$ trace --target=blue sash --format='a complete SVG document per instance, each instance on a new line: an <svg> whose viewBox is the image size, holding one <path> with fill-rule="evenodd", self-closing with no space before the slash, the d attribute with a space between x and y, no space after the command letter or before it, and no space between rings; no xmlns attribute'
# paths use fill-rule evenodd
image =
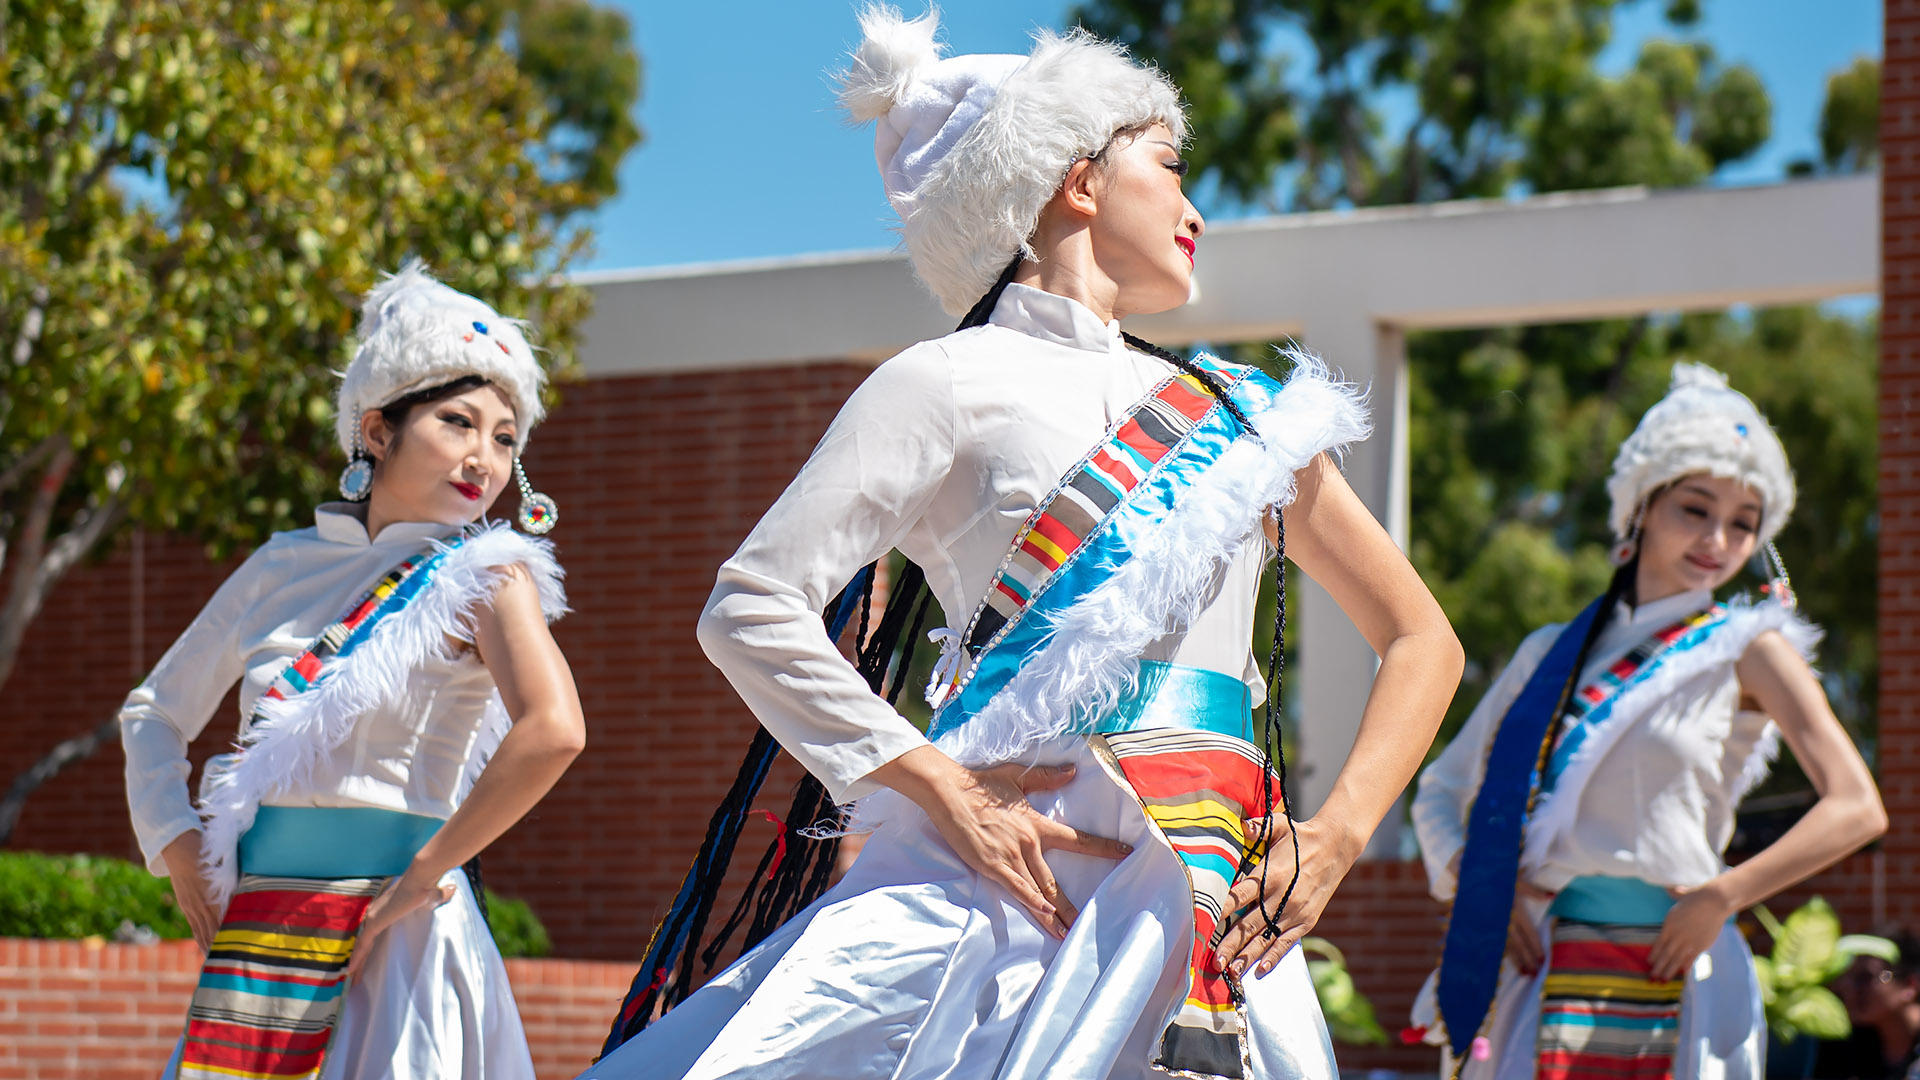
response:
<svg viewBox="0 0 1920 1080"><path fill-rule="evenodd" d="M1456 891L1440 963L1436 1000L1454 1058L1463 1062L1490 1009L1495 996L1518 877L1524 826L1539 779L1546 742L1573 689L1579 652L1602 601L1598 599L1586 607L1560 634L1502 719L1491 743L1482 781L1469 816Z"/></svg>
<svg viewBox="0 0 1920 1080"><path fill-rule="evenodd" d="M1495 994L1524 846L1524 828L1537 794L1552 789L1585 743L1610 722L1619 695L1652 675L1668 659L1700 645L1725 624L1725 610L1716 607L1653 633L1575 693L1573 664L1601 601L1594 602L1563 630L1502 720L1489 751L1484 777L1469 817L1456 894L1440 965L1436 1001L1456 1058L1464 1055L1483 1024ZM1579 900L1590 911L1596 906L1584 891ZM1556 722L1565 717L1564 734L1556 732ZM1643 917L1644 905L1631 908Z"/></svg>

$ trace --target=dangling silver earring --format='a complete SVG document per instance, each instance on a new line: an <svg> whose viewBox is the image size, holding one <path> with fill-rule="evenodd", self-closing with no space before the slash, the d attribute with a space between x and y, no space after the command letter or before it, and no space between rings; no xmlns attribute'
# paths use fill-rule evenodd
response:
<svg viewBox="0 0 1920 1080"><path fill-rule="evenodd" d="M1774 542L1769 539L1764 548L1764 562L1769 581L1761 587L1763 592L1789 610L1797 608L1797 598L1793 591L1787 570Z"/></svg>
<svg viewBox="0 0 1920 1080"><path fill-rule="evenodd" d="M349 463L340 475L338 485L339 493L345 501L356 502L365 500L370 496L374 474L374 461L361 444L360 432L356 429L353 438Z"/></svg>
<svg viewBox="0 0 1920 1080"><path fill-rule="evenodd" d="M557 505L548 495L534 491L526 477L520 458L516 455L514 462L514 471L521 498L516 520L522 530L533 535L544 535L553 529L557 523Z"/></svg>

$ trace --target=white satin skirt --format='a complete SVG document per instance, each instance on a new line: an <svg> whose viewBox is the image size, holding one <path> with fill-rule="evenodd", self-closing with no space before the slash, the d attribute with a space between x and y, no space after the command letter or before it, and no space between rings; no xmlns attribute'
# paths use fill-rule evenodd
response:
<svg viewBox="0 0 1920 1080"><path fill-rule="evenodd" d="M1047 858L1057 880L1082 913L1063 942L1052 937L1004 889L973 871L946 844L923 813L902 803L876 830L840 884L668 1014L581 1076L581 1080L880 1080L1131 1080L1161 1074L1148 1065L1165 1025L1186 989L1193 928L1192 896L1182 863L1147 820L1134 795L1107 774L1081 738L1051 743L1041 763L1076 762L1077 777L1063 789L1032 796L1040 813L1135 847L1123 862L1055 851ZM1246 979L1251 1075L1262 1080L1336 1080L1331 1044L1301 954L1295 949L1267 977Z"/></svg>
<svg viewBox="0 0 1920 1080"><path fill-rule="evenodd" d="M1673 1064L1673 1080L1763 1080L1765 1072L1766 1031L1762 999L1751 952L1737 929L1729 924L1691 967L1684 981L1679 1019L1679 1037ZM1467 1061L1460 1080L1533 1080L1542 988L1550 965L1545 962L1533 977L1524 976L1509 962L1504 960L1488 1036L1489 1058ZM1413 1011L1415 1024L1433 1024L1432 979L1428 980ZM1541 913L1537 925L1542 941L1549 940L1550 918ZM1449 1055L1443 1047L1440 1077L1451 1076ZM1544 912L1545 903L1535 903L1536 910Z"/></svg>
<svg viewBox="0 0 1920 1080"><path fill-rule="evenodd" d="M442 907L414 911L373 940L364 967L350 985L318 1080L535 1080L534 1067L503 962L475 902L466 874L455 868L441 880L455 884L457 895ZM178 1046L164 1076L173 1076L181 1052Z"/></svg>

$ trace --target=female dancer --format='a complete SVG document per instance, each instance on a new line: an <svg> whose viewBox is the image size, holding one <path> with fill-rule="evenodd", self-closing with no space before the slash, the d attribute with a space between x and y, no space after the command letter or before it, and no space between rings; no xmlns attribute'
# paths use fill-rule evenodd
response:
<svg viewBox="0 0 1920 1080"><path fill-rule="evenodd" d="M522 489L521 526L543 534L555 520L552 501L529 489L518 458L540 417L543 373L515 321L431 279L415 263L371 291L364 305L360 345L338 392L337 438L352 459L340 482L346 502L321 505L313 527L273 536L230 577L121 710L132 821L151 870L168 877L207 960L168 1077L532 1078L533 1066L502 963L462 866L524 815L549 789L584 745L584 725L572 677L547 627L566 610L560 570L547 542L477 523L513 477ZM209 762L197 806L188 798L186 749L237 679L243 720L237 751Z"/></svg>
<svg viewBox="0 0 1920 1080"><path fill-rule="evenodd" d="M1819 633L1798 616L1772 541L1794 507L1794 482L1778 438L1750 401L1709 368L1680 364L1667 397L1652 407L1618 452L1609 484L1618 569L1605 595L1568 624L1544 627L1527 637L1452 744L1422 775L1412 813L1436 898L1455 902L1439 971L1415 1016L1472 1077L1518 1080L1540 1077L1761 1077L1765 1035L1752 959L1731 917L1845 856L1885 830L1886 818L1869 773L1829 706L1807 661ZM1821 798L1782 838L1736 868L1722 862L1740 797L1765 777L1783 733ZM1759 550L1775 569L1767 600L1717 605L1713 598Z"/></svg>
<svg viewBox="0 0 1920 1080"><path fill-rule="evenodd" d="M1286 384L1207 357L1190 362L1122 334L1117 319L1184 303L1204 223L1181 192L1183 119L1174 87L1102 40L1042 34L1032 55L937 57L933 22L871 8L841 96L857 120L877 120L877 157L916 272L966 328L890 359L854 393L795 480L724 567L698 631L703 645L765 726L841 803L869 795L858 815L873 833L843 881L637 1038L671 973L652 949L595 1077L941 1077L1334 1076L1325 1030L1294 943L1309 929L1420 759L1459 675L1460 649L1435 602L1324 453L1365 433L1360 405L1308 357ZM1263 525L1348 611L1384 659L1352 755L1324 808L1288 832L1248 715L1265 684L1250 653ZM860 567L897 546L919 567L955 624L945 630L931 740L895 712L835 649L822 609ZM1272 812L1276 866L1256 858Z"/></svg>

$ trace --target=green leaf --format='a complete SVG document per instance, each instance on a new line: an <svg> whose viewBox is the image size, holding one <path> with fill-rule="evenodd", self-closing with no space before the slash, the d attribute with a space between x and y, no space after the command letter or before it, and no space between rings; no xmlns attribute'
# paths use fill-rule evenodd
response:
<svg viewBox="0 0 1920 1080"><path fill-rule="evenodd" d="M1840 923L1831 906L1819 896L1787 916L1771 953L1777 981L1783 988L1818 985L1827 981L1840 936Z"/></svg>
<svg viewBox="0 0 1920 1080"><path fill-rule="evenodd" d="M1806 986L1794 990L1783 999L1776 1010L1777 1014L1799 1032L1821 1039L1843 1039L1852 1029L1845 1006L1831 991L1819 986Z"/></svg>
<svg viewBox="0 0 1920 1080"><path fill-rule="evenodd" d="M1861 956L1876 957L1891 965L1899 963L1901 958L1899 947L1888 938L1863 934L1850 934L1841 936L1836 945L1837 953L1844 958L1842 969L1851 964L1852 960Z"/></svg>

